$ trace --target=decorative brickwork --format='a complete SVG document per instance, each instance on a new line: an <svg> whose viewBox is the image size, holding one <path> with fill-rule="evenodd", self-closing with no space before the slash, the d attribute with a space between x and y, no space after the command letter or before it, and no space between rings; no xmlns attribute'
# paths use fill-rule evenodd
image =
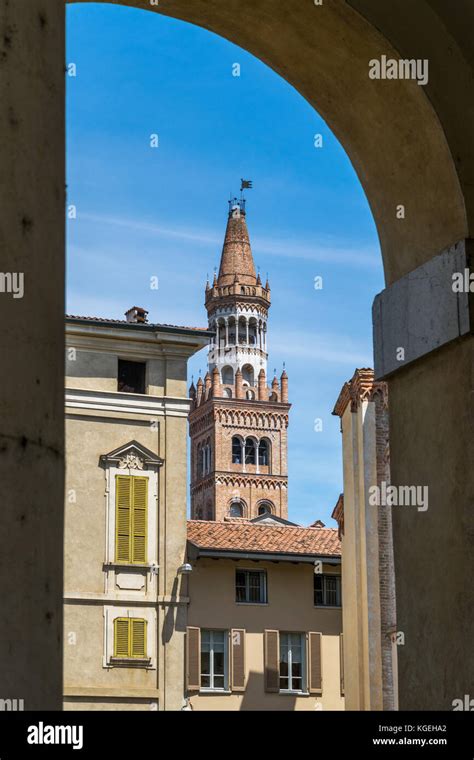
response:
<svg viewBox="0 0 474 760"><path fill-rule="evenodd" d="M208 371L204 379L200 378L196 387L192 384L190 394L193 404L189 419L191 443L191 515L193 519L221 521L231 519L256 517L267 511L287 520L288 508L287 428L289 419L288 380L286 371L267 384L267 324L270 305L270 289L268 281L263 288L260 275L256 275L247 227L244 204L237 202L230 210L218 277L214 277L213 286L207 283L205 297L210 330L215 335L209 348Z"/></svg>

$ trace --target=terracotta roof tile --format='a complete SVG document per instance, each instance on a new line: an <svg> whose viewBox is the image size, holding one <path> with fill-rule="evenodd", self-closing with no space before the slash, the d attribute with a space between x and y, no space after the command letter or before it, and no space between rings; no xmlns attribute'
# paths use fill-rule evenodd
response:
<svg viewBox="0 0 474 760"><path fill-rule="evenodd" d="M229 215L221 258L218 279L218 286L232 285L237 277L239 283L257 285L257 280L253 258L246 221L244 212L234 217L232 211Z"/></svg>
<svg viewBox="0 0 474 760"><path fill-rule="evenodd" d="M341 543L339 539L337 529L323 528L310 528L270 525L258 525L245 522L238 524L231 522L188 521L188 540L201 549L229 551L262 552L280 554L292 554L334 556L341 556Z"/></svg>

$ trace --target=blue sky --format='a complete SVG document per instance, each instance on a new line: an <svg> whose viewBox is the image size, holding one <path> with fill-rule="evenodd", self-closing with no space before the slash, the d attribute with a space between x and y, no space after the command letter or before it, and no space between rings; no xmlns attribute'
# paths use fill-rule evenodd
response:
<svg viewBox="0 0 474 760"><path fill-rule="evenodd" d="M318 114L292 87L261 62L234 45L202 29L150 12L103 4L73 4L67 7L67 61L76 66L76 77L67 76L67 129L68 203L77 207L77 218L68 221L67 313L122 318L127 307L137 304L150 310L150 321L199 326L207 325L203 303L205 279L219 263L230 192L238 193L240 177L253 179L254 189L248 192L247 217L256 265L269 276L272 292L269 332L269 370L288 368L292 407L289 432L289 518L306 525L318 518L333 526L330 515L342 488L342 459L339 420L330 414L343 383L351 377L356 366L372 366L371 307L374 295L384 288L378 237L364 192L345 152ZM190 361L189 376L206 370L206 355L202 352ZM323 134L323 148L314 148L314 134ZM150 277L159 277L159 290L150 290ZM314 432L314 419L323 419L323 432ZM158 134L159 148L150 147L150 135ZM314 279L323 277L323 290L314 290ZM233 76L233 64L240 63L240 77Z"/></svg>

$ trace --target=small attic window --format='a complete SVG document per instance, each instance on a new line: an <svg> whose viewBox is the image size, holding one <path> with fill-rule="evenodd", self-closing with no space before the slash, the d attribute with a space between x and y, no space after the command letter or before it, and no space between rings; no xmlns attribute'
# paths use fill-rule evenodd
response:
<svg viewBox="0 0 474 760"><path fill-rule="evenodd" d="M130 393L145 394L146 390L145 382L146 372L146 362L137 362L118 359L118 392Z"/></svg>

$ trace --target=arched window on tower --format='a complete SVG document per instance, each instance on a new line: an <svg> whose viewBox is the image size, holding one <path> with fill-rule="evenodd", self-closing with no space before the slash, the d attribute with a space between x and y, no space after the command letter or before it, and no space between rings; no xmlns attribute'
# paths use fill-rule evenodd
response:
<svg viewBox="0 0 474 760"><path fill-rule="evenodd" d="M273 506L271 503L267 502L261 502L258 507L258 515L261 516L268 514L272 514L273 510Z"/></svg>
<svg viewBox="0 0 474 760"><path fill-rule="evenodd" d="M245 507L242 501L236 501L231 504L230 509L230 516L236 518L243 518L245 513Z"/></svg>
<svg viewBox="0 0 474 760"><path fill-rule="evenodd" d="M225 385L233 385L234 383L234 372L232 367L228 366L227 366L222 369L222 384Z"/></svg>
<svg viewBox="0 0 474 760"><path fill-rule="evenodd" d="M206 453L206 474L209 474L211 470L211 447L209 439L208 441L205 449Z"/></svg>
<svg viewBox="0 0 474 760"><path fill-rule="evenodd" d="M260 440L258 448L258 459L259 465L265 466L269 466L270 460L270 445L268 439L265 438Z"/></svg>
<svg viewBox="0 0 474 760"><path fill-rule="evenodd" d="M198 444L195 454L194 464L195 472L195 477L198 478L200 477L201 467L201 444Z"/></svg>
<svg viewBox="0 0 474 760"><path fill-rule="evenodd" d="M245 464L256 465L256 442L250 438L245 441Z"/></svg>
<svg viewBox="0 0 474 760"><path fill-rule="evenodd" d="M226 339L226 325L225 320L221 319L218 322L218 349L225 349Z"/></svg>
<svg viewBox="0 0 474 760"><path fill-rule="evenodd" d="M242 374L243 382L250 386L254 386L254 372L253 367L249 364L242 366Z"/></svg>
<svg viewBox="0 0 474 760"><path fill-rule="evenodd" d="M238 321L238 343L242 345L247 343L247 323L245 318L241 317Z"/></svg>
<svg viewBox="0 0 474 760"><path fill-rule="evenodd" d="M232 463L240 465L243 463L242 454L242 450L243 446L242 441L239 437L235 436L232 440Z"/></svg>
<svg viewBox="0 0 474 760"><path fill-rule="evenodd" d="M255 346L257 345L257 340L258 328L257 321L254 317L249 320L249 341L250 345Z"/></svg>
<svg viewBox="0 0 474 760"><path fill-rule="evenodd" d="M236 343L236 333L237 331L235 318L230 318L228 322L229 344L230 345L235 345Z"/></svg>

